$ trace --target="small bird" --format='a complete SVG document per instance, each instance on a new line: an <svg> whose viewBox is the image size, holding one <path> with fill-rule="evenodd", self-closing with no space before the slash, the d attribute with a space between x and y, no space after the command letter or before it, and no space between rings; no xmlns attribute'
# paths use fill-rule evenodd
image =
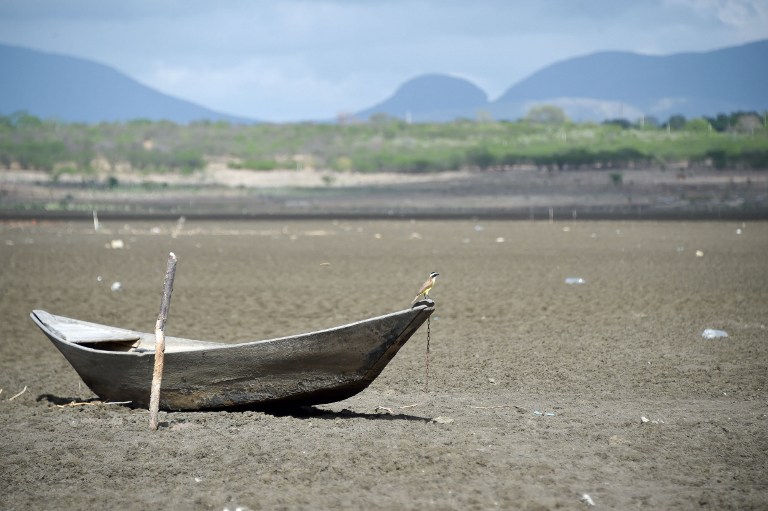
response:
<svg viewBox="0 0 768 511"><path fill-rule="evenodd" d="M436 272L432 272L429 277L419 290L418 294L417 294L412 303L415 303L422 295L426 298L428 298L428 294L434 286L436 281L436 278L439 274Z"/></svg>

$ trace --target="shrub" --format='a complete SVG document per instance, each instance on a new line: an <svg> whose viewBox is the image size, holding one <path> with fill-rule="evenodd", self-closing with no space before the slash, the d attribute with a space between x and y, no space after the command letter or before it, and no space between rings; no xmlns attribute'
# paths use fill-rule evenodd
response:
<svg viewBox="0 0 768 511"><path fill-rule="evenodd" d="M467 151L466 156L466 163L475 166L482 168L487 168L497 163L497 157L486 147L476 147Z"/></svg>

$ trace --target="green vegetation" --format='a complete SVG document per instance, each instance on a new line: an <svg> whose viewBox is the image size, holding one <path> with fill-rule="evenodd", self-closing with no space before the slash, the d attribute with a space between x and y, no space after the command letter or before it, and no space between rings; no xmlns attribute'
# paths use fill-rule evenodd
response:
<svg viewBox="0 0 768 511"><path fill-rule="evenodd" d="M649 117L636 124L621 118L600 123L571 123L557 107L541 106L518 122L503 122L462 120L450 123L410 124L380 114L365 124L277 124L239 125L220 122L198 122L187 125L139 120L126 123L78 124L44 120L22 113L0 117L0 166L46 170L55 177L63 173L80 173L127 168L143 172L192 172L204 168L209 158L227 162L230 168L268 171L279 168L309 167L362 172L394 171L415 173L466 168L493 169L525 164L561 170L584 168L624 169L644 165L662 166L685 160L694 164L725 168L768 169L768 133L765 113L741 112L709 118L687 120L677 114L664 123Z"/></svg>

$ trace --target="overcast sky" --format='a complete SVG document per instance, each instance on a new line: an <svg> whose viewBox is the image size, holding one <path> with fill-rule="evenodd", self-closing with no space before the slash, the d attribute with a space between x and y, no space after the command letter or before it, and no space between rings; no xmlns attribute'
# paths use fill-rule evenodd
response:
<svg viewBox="0 0 768 511"><path fill-rule="evenodd" d="M625 50L654 55L709 50L768 38L768 0L499 0L495 1L423 0L227 1L189 0L0 0L0 42L90 59L107 64L148 86L222 112L269 121L287 121L334 118L338 113L359 111L385 99L403 82L420 74L436 72L467 78L485 90L492 100L501 95L508 87L548 64L570 57L606 50Z"/></svg>

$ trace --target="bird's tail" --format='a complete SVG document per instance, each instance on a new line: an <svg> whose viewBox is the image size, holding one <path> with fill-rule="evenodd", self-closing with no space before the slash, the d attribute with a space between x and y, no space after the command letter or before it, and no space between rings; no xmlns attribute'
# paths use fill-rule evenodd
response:
<svg viewBox="0 0 768 511"><path fill-rule="evenodd" d="M418 300L420 296L423 296L420 294L418 295L413 299L412 304L416 302Z"/></svg>

